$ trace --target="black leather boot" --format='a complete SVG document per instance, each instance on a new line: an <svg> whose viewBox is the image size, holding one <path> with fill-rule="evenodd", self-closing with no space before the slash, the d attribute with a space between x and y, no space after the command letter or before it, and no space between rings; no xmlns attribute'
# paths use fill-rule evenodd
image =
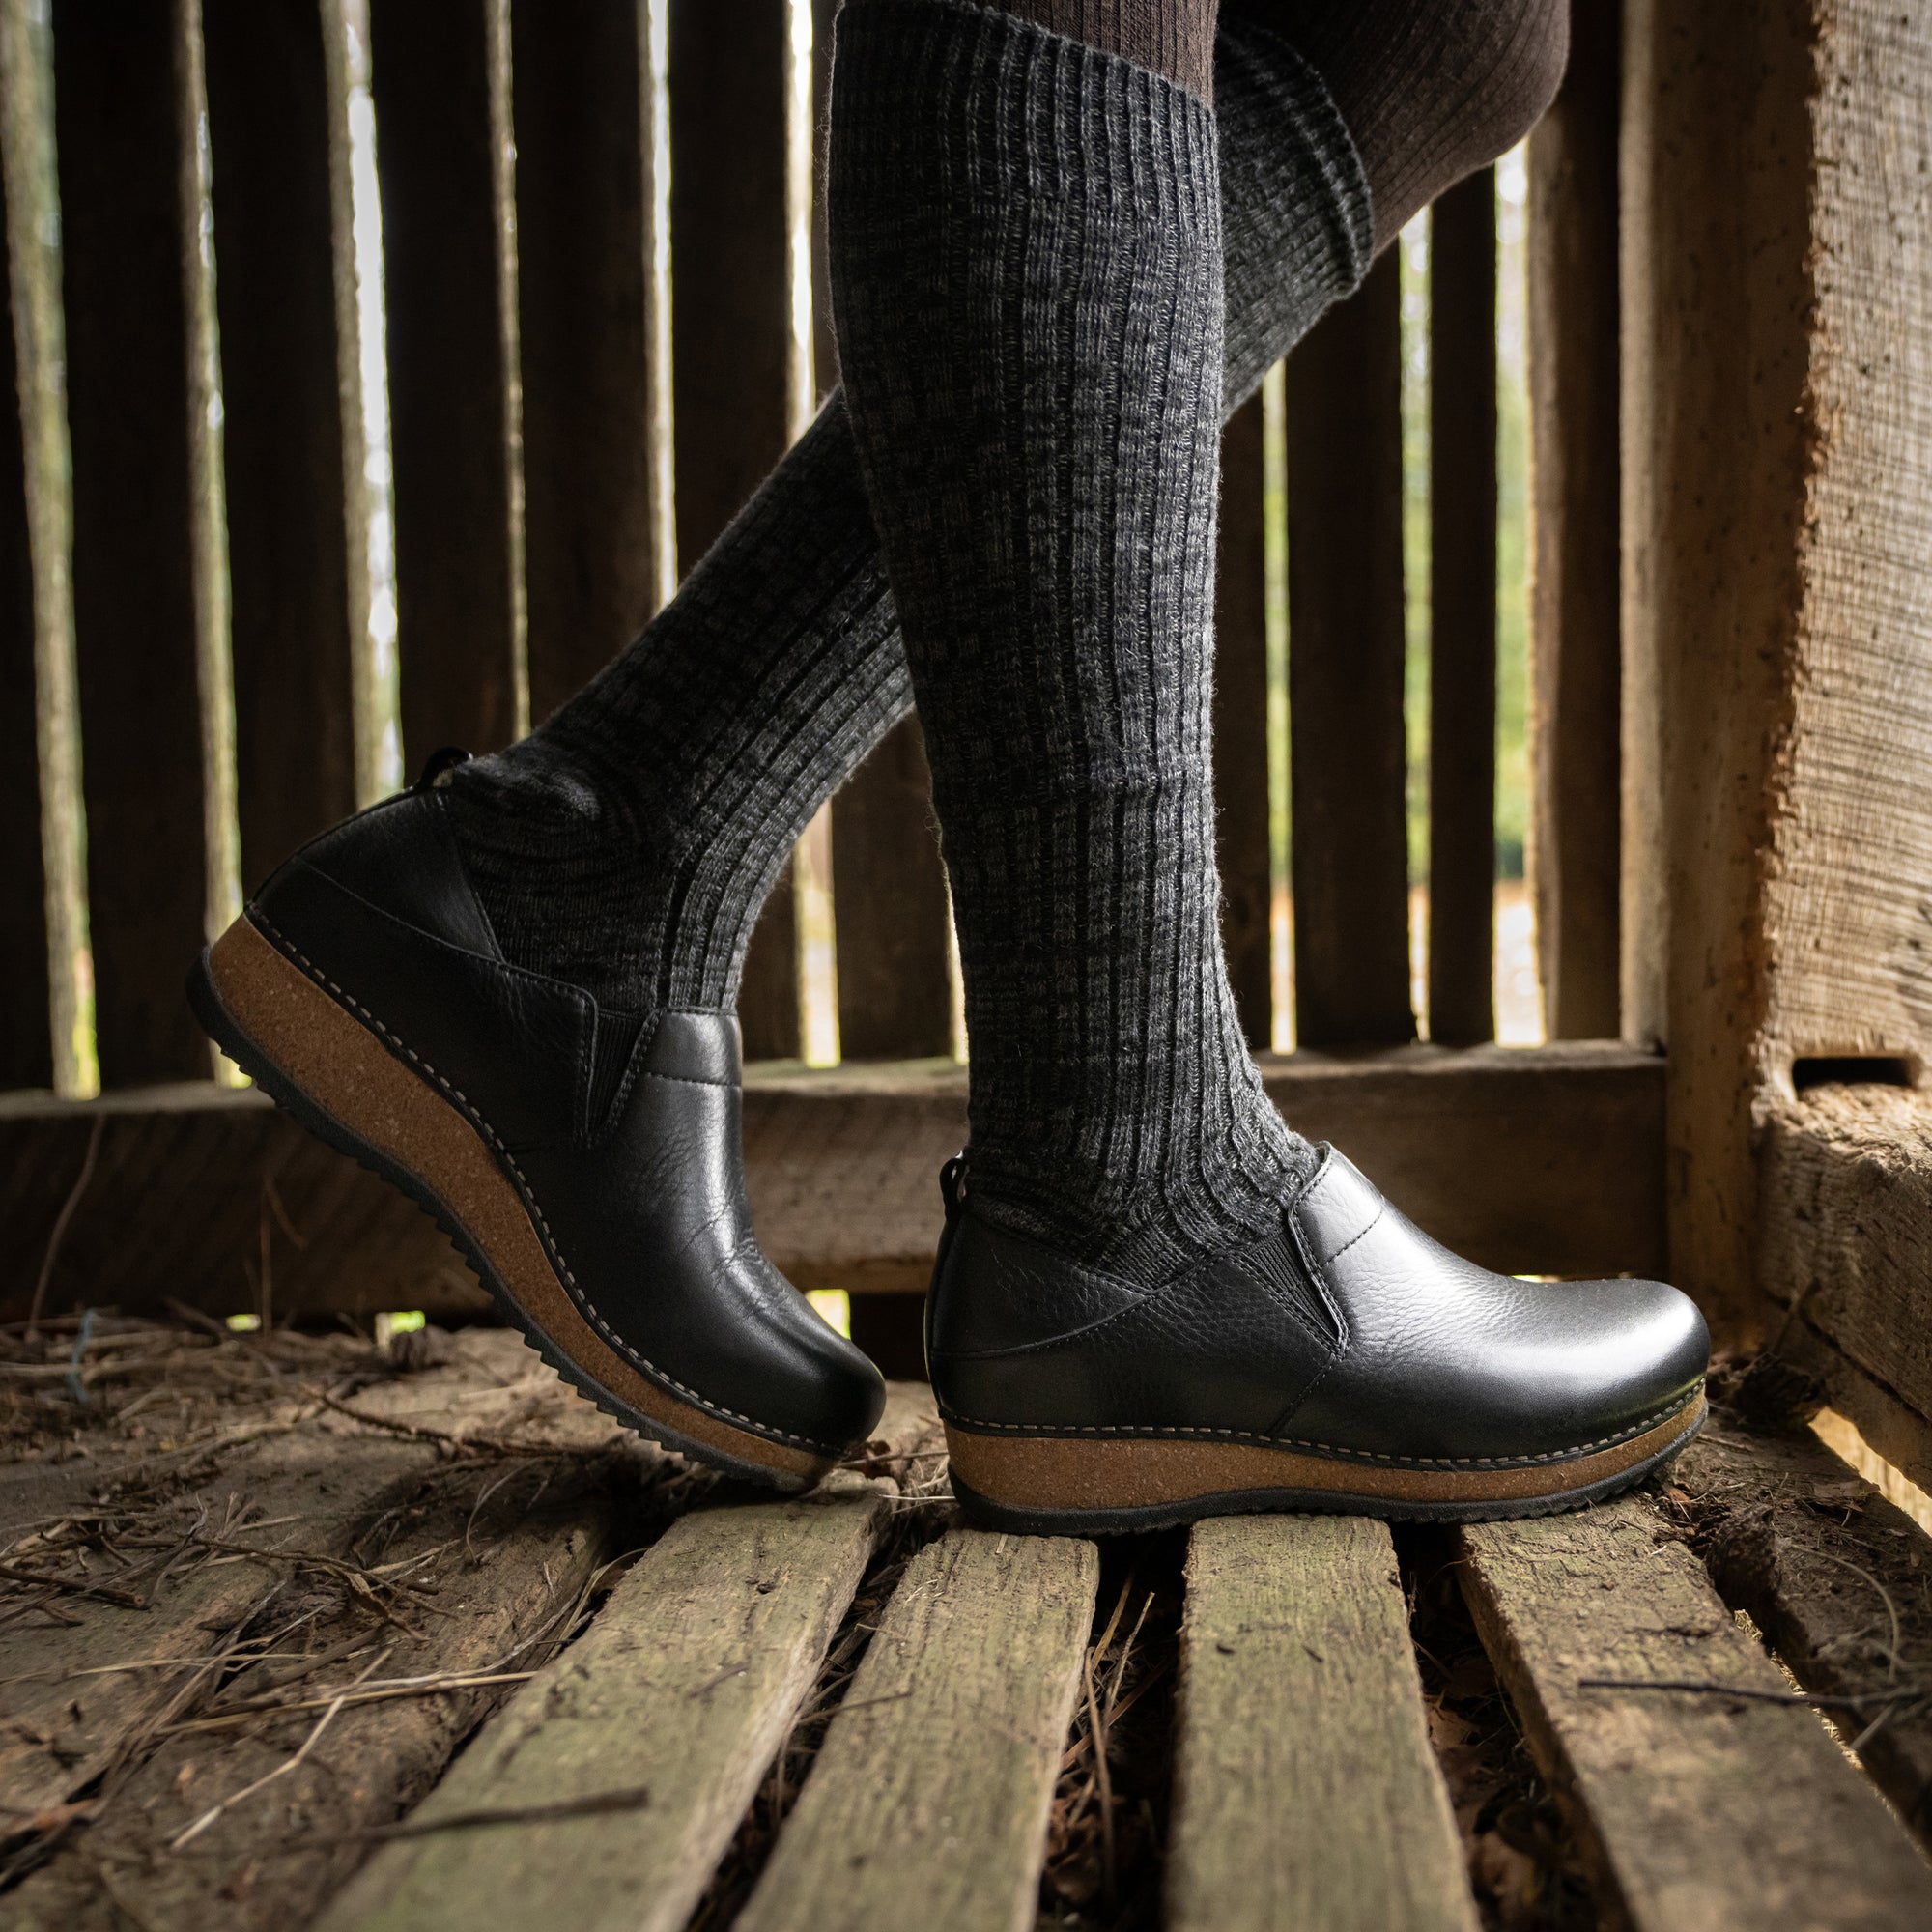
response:
<svg viewBox="0 0 1932 1932"><path fill-rule="evenodd" d="M433 1214L545 1358L603 1407L644 1435L738 1475L789 1489L811 1483L872 1429L884 1403L881 1376L764 1258L753 1234L742 1180L738 1024L729 1012L668 1010L642 1017L603 1011L584 990L507 965L469 885L436 792L436 759L419 786L327 832L280 867L190 974L189 997L204 1027L302 1125L398 1185Z"/></svg>
<svg viewBox="0 0 1932 1932"><path fill-rule="evenodd" d="M1580 1505L1629 1487L1682 1450L1702 1424L1709 1338L1701 1314L1678 1290L1647 1280L1526 1283L1465 1263L1414 1227L1343 1155L1325 1147L1312 1179L1285 1204L1281 1232L1150 1291L1085 1269L975 1211L962 1158L945 1170L948 1220L928 1304L928 1356L961 1502L997 1527L1081 1535L1155 1526L1225 1513L1282 1510L1463 1520L1541 1514Z"/></svg>

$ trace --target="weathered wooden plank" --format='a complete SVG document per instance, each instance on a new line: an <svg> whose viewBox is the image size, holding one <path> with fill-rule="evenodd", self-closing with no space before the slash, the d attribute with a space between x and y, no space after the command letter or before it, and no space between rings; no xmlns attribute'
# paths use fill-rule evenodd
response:
<svg viewBox="0 0 1932 1932"><path fill-rule="evenodd" d="M952 998L949 963L951 905L930 801L930 777L917 718L906 718L889 733L832 801L838 1018L841 1056L848 1061L947 1056L952 1044Z"/></svg>
<svg viewBox="0 0 1932 1932"><path fill-rule="evenodd" d="M8 748L9 772L35 774L33 789L9 802L7 915L3 958L10 1002L3 1027L10 1084L34 1084L37 1071L65 1098L90 1091L96 1068L82 1038L87 919L76 659L71 586L71 494L49 30L45 18L11 5L0 11L0 178L4 178L13 376L18 406L20 474L17 482L25 523L25 571L8 584L10 688L32 695L32 703L8 706L9 720L33 719L31 739ZM43 1012L36 1014L31 949L37 928L43 945ZM40 885L39 914L15 897ZM24 622L24 641L13 630L16 613ZM18 553L10 551L10 571L20 570Z"/></svg>
<svg viewBox="0 0 1932 1932"><path fill-rule="evenodd" d="M933 1932L1031 1926L1053 1784L1079 1684L1098 1579L1098 1554L1093 1544L959 1529L923 1550L907 1568L775 1852L737 1923L743 1932L835 1932L890 1922L918 1924Z"/></svg>
<svg viewBox="0 0 1932 1932"><path fill-rule="evenodd" d="M1932 862L1932 590L1921 565L1932 529L1922 453L1932 436L1932 227L1921 216L1932 161L1932 47L1918 14L1866 0L1718 14L1633 0L1626 42L1623 201L1626 1029L1670 1044L1671 1239L1674 1264L1726 1337L1749 1337L1765 1320L1754 1269L1753 1105L1773 1096L1796 1058L1881 1054L1924 1061L1932 1037L1924 956L1923 885Z"/></svg>
<svg viewBox="0 0 1932 1932"><path fill-rule="evenodd" d="M65 0L53 8L56 126L66 318L68 411L72 451L72 571L98 1050L102 1078L113 1086L207 1074L211 1050L182 1000L179 976L206 940L213 774L205 768L201 687L205 584L200 572L207 423L194 423L190 361L198 342L186 293L201 262L192 124L185 118L183 8Z"/></svg>
<svg viewBox="0 0 1932 1932"><path fill-rule="evenodd" d="M279 1545L339 1557L391 1485L435 1466L441 1453L435 1442L366 1427L316 1404L312 1390L296 1383L281 1404L242 1415L232 1435L177 1448L164 1438L97 1451L91 1475L60 1494L33 1483L0 1505L0 1528L15 1569L45 1570L31 1536L66 1516L114 1508L114 1497L131 1492L136 1548L155 1535L182 1535L185 1560L136 1591L152 1605L144 1610L72 1594L59 1600L72 1625L14 1619L0 1627L0 1779L13 1803L29 1809L56 1803L92 1781L183 1689L196 1667L290 1569L286 1559L212 1562L194 1545L203 1536L272 1551ZM586 1421L595 1436L617 1439L623 1433L568 1391L506 1330L464 1337L456 1359L440 1369L359 1393L355 1406L368 1415L460 1432L504 1427L505 1406L491 1392L514 1387L517 1414L535 1413L534 1439L560 1439ZM178 1659L185 1668L83 1674L134 1658ZM252 1534L240 1525L273 1519L280 1526Z"/></svg>
<svg viewBox="0 0 1932 1932"><path fill-rule="evenodd" d="M1429 1742L1406 1604L1387 1526L1361 1519L1260 1517L1205 1521L1192 1531L1187 1566L1174 1802L1165 1882L1169 1927L1389 1932L1421 1927L1474 1932L1477 1921L1447 1795Z"/></svg>
<svg viewBox="0 0 1932 1932"><path fill-rule="evenodd" d="M1244 1036L1253 1047L1264 1050L1272 1044L1271 901L1272 884L1267 712L1267 651L1264 503L1265 455L1264 400L1257 394L1231 416L1222 432L1215 617L1213 748L1217 830L1216 847L1222 889L1222 935L1229 976Z"/></svg>
<svg viewBox="0 0 1932 1932"><path fill-rule="evenodd" d="M1758 1151L1759 1215L1758 1247L1764 1292L1790 1313L1775 1329L1777 1348L1822 1375L1832 1399L1865 1429L1874 1420L1889 1445L1881 1451L1923 1483L1932 1473L1925 1452L1932 1413L1932 1094L1889 1085L1817 1086L1767 1109ZM1896 1405L1919 1423L1917 1442L1896 1440L1907 1432L1872 1412Z"/></svg>
<svg viewBox="0 0 1932 1932"><path fill-rule="evenodd" d="M1287 361L1292 843L1295 928L1296 1038L1310 1048L1393 1043L1414 1037L1409 977L1404 676L1405 656L1399 266L1391 249L1372 270L1359 291L1319 322Z"/></svg>
<svg viewBox="0 0 1932 1932"><path fill-rule="evenodd" d="M1932 1608L1924 1591L1932 1546L1923 1530L1806 1429L1771 1434L1719 1411L1718 1422L1678 1463L1673 1482L1687 1503L1715 1582L1728 1604L1747 1611L1801 1686L1828 1695L1871 1697L1875 1701L1845 1713L1837 1726L1849 1739L1863 1736L1859 1760L1922 1841L1932 1833L1932 1718L1920 1701L1891 1701L1917 1679L1932 1644Z"/></svg>
<svg viewBox="0 0 1932 1932"><path fill-rule="evenodd" d="M669 0L669 94L673 290L677 554L686 572L704 554L778 461L788 441L789 294L786 210L787 135L785 0L750 0L726 13L704 0ZM789 867L768 899L748 953L738 1005L748 1058L795 1058L802 1052L796 917Z"/></svg>
<svg viewBox="0 0 1932 1932"><path fill-rule="evenodd" d="M1548 1034L1552 1038L1614 1037L1619 1033L1619 810L1620 754L1618 272L1617 143L1622 56L1621 0L1571 8L1571 55L1560 94L1529 137L1526 256L1528 400L1531 450L1530 702L1531 823L1526 855Z"/></svg>
<svg viewBox="0 0 1932 1932"><path fill-rule="evenodd" d="M386 1489L351 1491L321 1551L406 1584L379 1609L321 1565L275 1564L315 1612L293 1645L313 1655L349 1651L283 1693L289 1714L230 1729L212 1722L251 1695L270 1692L291 1666L261 1664L226 1685L202 1714L211 1728L172 1736L114 1796L80 1846L24 1886L9 1902L20 1925L117 1931L128 1916L158 1932L262 1932L304 1921L366 1854L366 1833L386 1825L433 1782L470 1730L510 1693L509 1683L458 1684L433 1694L395 1696L341 1709L308 1759L176 1850L176 1839L213 1807L278 1769L312 1732L332 1697L374 1666L370 1688L431 1675L497 1677L541 1664L593 1572L649 1521L636 1507L638 1487L669 1464L567 1390L509 1335L467 1337L453 1368L356 1395L355 1408L407 1426L559 1443L556 1457L440 1460L434 1442L378 1437L414 1459ZM306 1548L305 1534L286 1527L261 1536ZM264 1612L272 1630L280 1600Z"/></svg>
<svg viewBox="0 0 1932 1932"><path fill-rule="evenodd" d="M1431 535L1430 811L1428 1007L1431 1038L1456 1045L1493 1038L1496 675L1496 252L1494 170L1485 167L1440 196L1431 212L1430 280Z"/></svg>
<svg viewBox="0 0 1932 1932"><path fill-rule="evenodd" d="M856 1479L839 1492L798 1502L702 1513L680 1520L630 1571L588 1634L523 1690L413 1816L424 1825L458 1813L589 1800L614 1791L647 1789L648 1802L624 1812L403 1842L383 1850L322 1918L327 1932L381 1927L467 1928L487 1918L530 1922L561 1910L582 1927L674 1932L686 1922L810 1687L871 1550L880 1496Z"/></svg>
<svg viewBox="0 0 1932 1932"><path fill-rule="evenodd" d="M55 1103L34 1095L0 1097L0 1251L39 1258L83 1167L96 1118L104 1120L93 1176L71 1219L48 1287L50 1312L87 1303L141 1310L171 1294L221 1312L254 1310L262 1242L269 1243L272 1305L282 1315L407 1307L470 1313L488 1304L433 1224L393 1190L305 1135L255 1092L220 1093L203 1086L155 1090L92 1103ZM1337 1141L1429 1232L1489 1266L1546 1273L1655 1272L1662 1266L1662 1064L1610 1045L1577 1045L1534 1050L1406 1048L1384 1054L1264 1056L1263 1078L1283 1115L1310 1136ZM938 1061L853 1070L751 1072L744 1094L747 1171L753 1216L769 1255L801 1288L923 1292L943 1220L937 1172L966 1139L966 1071ZM22 1317L39 1261L0 1284L0 1321Z"/></svg>
<svg viewBox="0 0 1932 1932"><path fill-rule="evenodd" d="M38 738L35 605L32 548L26 487L27 456L19 425L32 417L17 409L5 413L5 435L0 437L0 691L7 696L0 707L0 1090L53 1086L52 1030ZM18 360L12 327L0 338L0 396L18 396ZM4 55L0 55L0 91L10 91L14 82Z"/></svg>
<svg viewBox="0 0 1932 1932"><path fill-rule="evenodd" d="M510 102L508 0L370 0L371 85L379 129L394 501L397 615L404 756L411 771L432 751L450 744L490 752L528 727Z"/></svg>
<svg viewBox="0 0 1932 1932"><path fill-rule="evenodd" d="M1611 1911L1637 1932L1783 1924L1869 1928L1920 1925L1932 1912L1932 1868L1811 1711L1783 1702L1789 1681L1726 1608L1683 1543L1658 1539L1659 1522L1644 1498L1631 1498L1583 1515L1464 1529L1465 1589L1483 1639L1520 1713L1543 1772L1573 1810ZM1732 1686L1771 1701L1666 1690L1585 1687L1591 1678Z"/></svg>
<svg viewBox="0 0 1932 1932"><path fill-rule="evenodd" d="M659 582L660 524L672 514L653 486L648 181L653 163L652 105L646 86L648 8L609 6L601 0L515 0L513 15L519 277L531 717L545 718L639 633L669 588Z"/></svg>
<svg viewBox="0 0 1932 1932"><path fill-rule="evenodd" d="M365 458L355 284L343 24L337 10L306 0L203 0L222 383L242 874L251 887L299 843L374 796L377 732L371 701Z"/></svg>

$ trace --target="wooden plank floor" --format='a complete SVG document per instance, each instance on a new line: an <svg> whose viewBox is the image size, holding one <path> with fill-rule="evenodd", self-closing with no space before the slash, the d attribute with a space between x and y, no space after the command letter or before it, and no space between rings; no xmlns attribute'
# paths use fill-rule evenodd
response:
<svg viewBox="0 0 1932 1932"><path fill-rule="evenodd" d="M1668 1486L1583 1515L1451 1531L1341 1519L1244 1518L1100 1543L991 1535L960 1520L948 1495L928 1390L896 1383L876 1441L813 1497L777 1501L696 1470L616 1431L501 1330L402 1338L393 1358L357 1342L109 1321L0 1347L0 1922L40 1932L354 1932L494 1924L759 1932L867 1926L1473 1932L1473 1927L1918 1927L1932 1921L1932 1871L1920 1850L1932 1540L1808 1435L1720 1419ZM1801 1684L1828 1697L1898 1809L1890 1809L1732 1605L1746 1603Z"/></svg>

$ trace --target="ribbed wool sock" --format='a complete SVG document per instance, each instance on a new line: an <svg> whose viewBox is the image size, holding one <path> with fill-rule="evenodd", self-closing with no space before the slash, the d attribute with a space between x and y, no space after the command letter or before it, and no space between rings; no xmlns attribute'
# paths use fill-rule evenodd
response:
<svg viewBox="0 0 1932 1932"><path fill-rule="evenodd" d="M1215 22L1219 0L997 0L1003 11L1097 49L1128 58L1176 81L1207 100L1212 99Z"/></svg>
<svg viewBox="0 0 1932 1932"><path fill-rule="evenodd" d="M1417 211L1457 182L1505 152L1527 132L1553 99L1567 62L1570 0L1226 0L1226 21L1253 21L1282 35L1321 75L1347 122L1374 190L1375 246L1378 252Z"/></svg>
<svg viewBox="0 0 1932 1932"><path fill-rule="evenodd" d="M472 879L507 956L520 965L573 981L618 1010L731 1005L755 915L809 817L912 703L901 642L841 398L835 397L665 610L612 664L524 742L448 773L443 794ZM1221 405L1231 412L1328 304L1353 289L1369 264L1370 193L1345 127L1318 74L1263 22L1224 23L1216 47L1228 316Z"/></svg>
<svg viewBox="0 0 1932 1932"><path fill-rule="evenodd" d="M832 284L851 421L901 620L953 889L972 1045L970 1190L984 1208L1086 1264L1145 1283L1278 1229L1283 1198L1312 1156L1266 1099L1236 1022L1220 949L1209 729L1222 309L1215 116L1200 99L1148 69L957 0L852 0L839 20L829 166Z"/></svg>

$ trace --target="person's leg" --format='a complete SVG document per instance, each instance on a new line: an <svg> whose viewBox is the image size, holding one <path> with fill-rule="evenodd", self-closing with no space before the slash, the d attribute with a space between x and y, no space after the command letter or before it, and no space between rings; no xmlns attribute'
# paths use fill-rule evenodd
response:
<svg viewBox="0 0 1932 1932"><path fill-rule="evenodd" d="M520 745L449 773L441 794L468 868L506 956L630 1011L680 1006L729 1009L755 917L791 846L814 811L912 702L897 628L840 396L834 399L666 609L608 668ZM1216 53L1226 169L1224 226L1234 290L1222 407L1232 411L1329 303L1352 290L1369 264L1371 187L1322 79L1263 20L1242 21L1223 31ZM1092 16L1122 37L1138 29L1150 54L1179 43L1174 17L1144 0L1040 0L1041 15Z"/></svg>
<svg viewBox="0 0 1932 1932"><path fill-rule="evenodd" d="M1701 1418L1702 1322L1687 1300L1662 1284L1606 1283L1542 1292L1462 1264L1408 1226L1343 1158L1293 1135L1268 1102L1236 1024L1219 942L1208 714L1223 316L1215 114L1174 75L1038 27L1027 0L997 10L955 0L849 0L836 50L829 172L833 289L848 404L927 746L960 937L970 1043L970 1145L948 1177L949 1221L929 1308L929 1359L962 1500L1012 1527L1091 1532L1269 1502L1403 1511L1417 1501L1474 1515L1579 1499L1631 1480L1686 1441Z"/></svg>

